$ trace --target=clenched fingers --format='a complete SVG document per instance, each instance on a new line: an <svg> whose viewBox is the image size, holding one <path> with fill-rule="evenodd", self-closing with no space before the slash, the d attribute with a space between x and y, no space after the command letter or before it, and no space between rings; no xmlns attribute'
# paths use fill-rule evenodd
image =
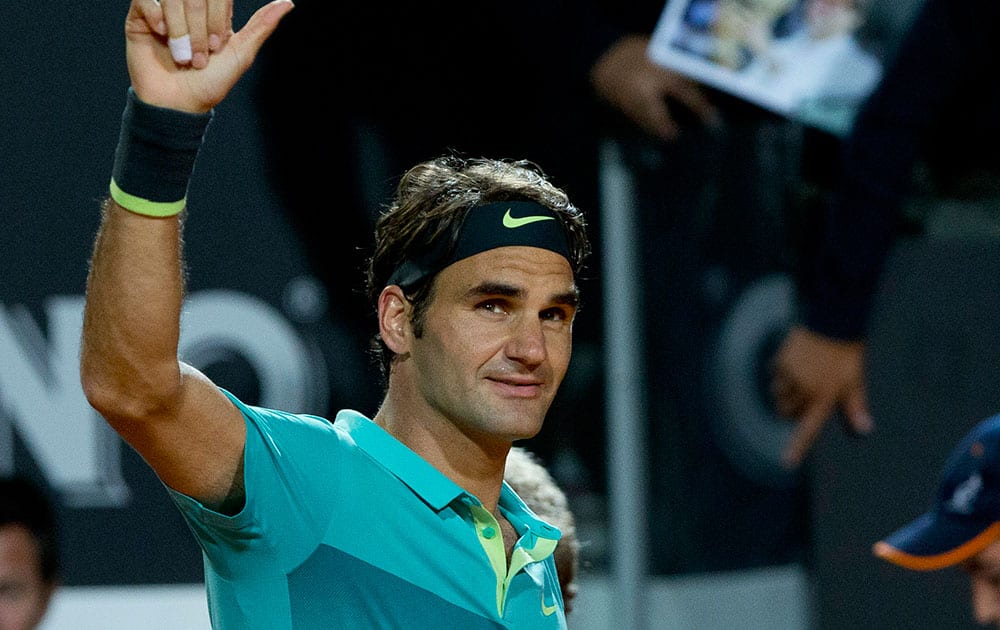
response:
<svg viewBox="0 0 1000 630"><path fill-rule="evenodd" d="M168 40L168 44L173 60L180 65L190 64L193 68L202 68L207 65L210 52L220 49L227 39L231 31L232 0L160 0L154 3L159 7Z"/></svg>

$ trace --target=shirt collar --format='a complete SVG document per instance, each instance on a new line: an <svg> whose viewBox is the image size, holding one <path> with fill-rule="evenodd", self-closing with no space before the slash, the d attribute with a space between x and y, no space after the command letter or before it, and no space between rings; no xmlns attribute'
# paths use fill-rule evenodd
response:
<svg viewBox="0 0 1000 630"><path fill-rule="evenodd" d="M359 447L371 456L407 486L435 511L440 511L457 499L462 498L465 503L481 504L478 499L457 485L429 463L366 416L354 410L342 410L336 415L335 424L347 432ZM537 518L505 481L502 486L499 501L499 507L518 531L525 528L539 538L558 540L562 535L557 528Z"/></svg>
<svg viewBox="0 0 1000 630"><path fill-rule="evenodd" d="M519 533L524 534L523 529L527 529L534 537L556 541L561 538L561 533L558 528L538 518L508 484L504 481L499 499L499 508Z"/></svg>
<svg viewBox="0 0 1000 630"><path fill-rule="evenodd" d="M355 411L343 410L336 415L335 424L344 429L361 449L370 455L390 472L406 485L434 510L440 511L457 498L468 493L444 475L425 460L370 419Z"/></svg>

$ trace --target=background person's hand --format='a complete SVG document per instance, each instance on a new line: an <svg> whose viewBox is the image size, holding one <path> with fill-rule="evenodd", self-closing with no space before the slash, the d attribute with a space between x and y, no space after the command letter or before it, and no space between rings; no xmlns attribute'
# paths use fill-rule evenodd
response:
<svg viewBox="0 0 1000 630"><path fill-rule="evenodd" d="M675 103L688 109L706 124L713 124L718 116L716 109L706 96L698 83L678 73L672 72L659 66L649 59L647 52L649 38L641 35L628 35L618 40L595 63L590 73L591 82L598 96L620 111L644 131L668 142L676 138L680 130L670 108L671 103Z"/></svg>
<svg viewBox="0 0 1000 630"><path fill-rule="evenodd" d="M832 339L811 331L803 326L796 326L791 329L779 348L772 366L771 390L779 414L796 420L797 424L791 435L782 455L784 463L792 468L801 464L828 421L840 410L851 432L862 435L870 433L874 427L868 405L864 365L865 345L861 342Z"/></svg>
<svg viewBox="0 0 1000 630"><path fill-rule="evenodd" d="M232 0L205 0L202 12L192 12L190 4L182 0L133 0L125 22L127 64L132 86L140 99L152 105L196 113L207 112L221 102L252 63L264 42L272 33L281 19L293 6L290 0L275 0L257 10L239 32L232 32ZM179 40L186 36L190 39L191 61L175 61L167 39Z"/></svg>

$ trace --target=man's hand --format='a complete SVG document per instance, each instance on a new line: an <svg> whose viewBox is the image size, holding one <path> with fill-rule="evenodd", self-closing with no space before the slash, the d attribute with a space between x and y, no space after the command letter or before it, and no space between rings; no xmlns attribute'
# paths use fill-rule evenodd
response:
<svg viewBox="0 0 1000 630"><path fill-rule="evenodd" d="M280 19L294 7L289 0L275 0L257 10L240 31L234 33L232 29L232 0L205 0L198 2L179 0L132 0L125 24L127 62L132 85L138 97L149 104L195 113L207 112L220 103L252 63L264 42L276 28ZM175 61L168 41L184 41L190 39L191 61Z"/></svg>
<svg viewBox="0 0 1000 630"><path fill-rule="evenodd" d="M874 427L868 405L865 381L864 361L865 345L857 341L843 341L825 337L798 325L787 334L774 359L771 387L777 410L781 415L796 419L798 423L783 451L783 461L790 467L798 466L817 439L823 427L838 409L842 412L850 430L863 435L870 433Z"/></svg>
<svg viewBox="0 0 1000 630"><path fill-rule="evenodd" d="M620 111L646 132L666 141L675 140L680 130L670 111L668 99L689 109L706 124L712 124L717 120L718 114L697 83L677 73L671 72L657 65L649 59L647 53L648 37L637 35L628 35L617 41L596 62L590 72L591 83L599 96Z"/></svg>

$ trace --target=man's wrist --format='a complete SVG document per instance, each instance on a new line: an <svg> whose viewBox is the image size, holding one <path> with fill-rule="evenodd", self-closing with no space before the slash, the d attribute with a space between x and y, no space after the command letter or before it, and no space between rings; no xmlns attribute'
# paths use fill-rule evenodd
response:
<svg viewBox="0 0 1000 630"><path fill-rule="evenodd" d="M115 157L110 186L111 196L120 206L135 213L156 217L166 217L178 214L185 207L188 184L205 134L214 113L196 114L159 107L143 102L130 87L127 102L122 115L121 131Z"/></svg>

